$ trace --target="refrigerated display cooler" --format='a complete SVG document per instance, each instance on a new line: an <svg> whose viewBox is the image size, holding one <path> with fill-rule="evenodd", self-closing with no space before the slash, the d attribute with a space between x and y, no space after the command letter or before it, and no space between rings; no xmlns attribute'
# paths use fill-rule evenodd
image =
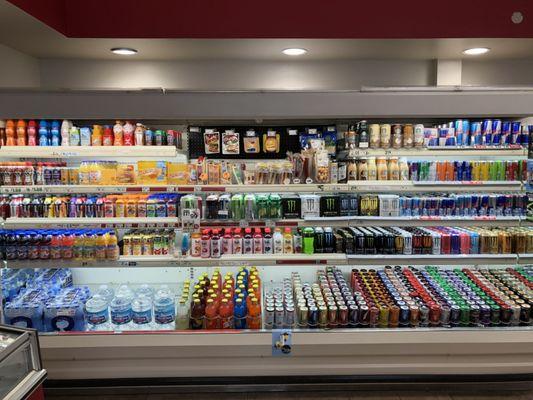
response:
<svg viewBox="0 0 533 400"><path fill-rule="evenodd" d="M37 331L30 329L23 329L5 325L0 325L0 397L5 400L20 400L24 399L39 400L44 400L41 385L45 379L47 374L46 370L42 368Z"/></svg>

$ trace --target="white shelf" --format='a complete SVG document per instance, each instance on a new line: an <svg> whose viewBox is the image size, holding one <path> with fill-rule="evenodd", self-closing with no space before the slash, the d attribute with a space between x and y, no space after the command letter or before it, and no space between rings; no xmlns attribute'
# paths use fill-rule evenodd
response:
<svg viewBox="0 0 533 400"><path fill-rule="evenodd" d="M180 267L189 268L194 267L237 266L328 265L461 265L515 265L518 260L517 254L480 254L466 255L462 254L438 255L351 255L332 253L322 254L290 254L270 255L266 254L256 255L224 255L219 259L192 257L188 256L177 258L170 256L122 256L116 261L107 260L95 261L60 260L8 261L4 264L9 268L103 268L163 267L173 268Z"/></svg>
<svg viewBox="0 0 533 400"><path fill-rule="evenodd" d="M369 216L344 216L342 217L332 217L308 218L297 224L300 226L329 226L334 227L355 226L458 226L519 226L522 220L519 216L486 217L391 217Z"/></svg>
<svg viewBox="0 0 533 400"><path fill-rule="evenodd" d="M352 181L346 184L308 184L276 185L112 185L108 186L86 185L8 186L0 186L0 194L21 193L61 193L65 194L88 193L133 193L137 192L152 193L164 192L181 193L208 193L212 192L223 193L335 193L343 192L352 193L387 193L410 192L463 192L490 191L522 191L522 181L427 181L423 182L401 181Z"/></svg>
<svg viewBox="0 0 533 400"><path fill-rule="evenodd" d="M68 228L89 227L112 228L133 228L156 227L167 227L172 228L181 226L179 218L171 217L159 218L155 217L153 218L9 218L5 220L3 227L8 229L31 228Z"/></svg>
<svg viewBox="0 0 533 400"><path fill-rule="evenodd" d="M487 157L494 157L509 156L523 157L527 156L527 149L523 148L519 146L515 147L484 147L480 146L475 148L471 147L461 147L451 146L449 147L438 147L402 149L353 149L349 151L349 157L361 157L374 156L378 157L383 156L385 157L390 156L406 157L410 158L415 157L424 157L443 156L464 157L474 156Z"/></svg>
<svg viewBox="0 0 533 400"><path fill-rule="evenodd" d="M74 158L97 157L113 157L136 158L154 157L163 158L176 157L177 151L176 146L79 146L5 146L0 148L0 159L5 158Z"/></svg>
<svg viewBox="0 0 533 400"><path fill-rule="evenodd" d="M517 254L457 254L441 255L424 254L402 255L387 255L380 254L376 255L347 255L349 265L442 265L484 265L489 264L493 265L506 264L516 264L517 260Z"/></svg>

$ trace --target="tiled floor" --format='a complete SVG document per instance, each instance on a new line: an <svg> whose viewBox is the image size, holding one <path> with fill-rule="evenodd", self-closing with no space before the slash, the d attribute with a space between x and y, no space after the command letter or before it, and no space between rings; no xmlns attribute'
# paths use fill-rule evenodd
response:
<svg viewBox="0 0 533 400"><path fill-rule="evenodd" d="M381 393L377 391L367 392L354 391L354 392L279 392L273 393L214 393L192 394L142 394L120 395L77 396L73 393L57 396L46 395L46 400L164 400L310 400L414 400L527 400L533 400L533 391L521 392L500 392L456 394L434 394L426 391L410 392L387 392Z"/></svg>

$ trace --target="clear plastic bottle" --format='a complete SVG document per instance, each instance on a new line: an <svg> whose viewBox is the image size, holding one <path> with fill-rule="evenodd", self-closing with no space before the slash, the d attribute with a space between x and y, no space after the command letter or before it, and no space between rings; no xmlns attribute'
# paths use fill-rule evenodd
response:
<svg viewBox="0 0 533 400"><path fill-rule="evenodd" d="M132 301L134 297L134 292L126 285L120 285L118 289L116 295L123 295L127 297Z"/></svg>
<svg viewBox="0 0 533 400"><path fill-rule="evenodd" d="M135 290L135 294L138 296L142 294L149 298L153 299L154 295L154 290L147 284L142 284L140 287Z"/></svg>
<svg viewBox="0 0 533 400"><path fill-rule="evenodd" d="M131 330L132 326L132 320L133 314L131 297L119 292L113 299L110 304L110 309L112 328L115 330L123 331L126 330Z"/></svg>
<svg viewBox="0 0 533 400"><path fill-rule="evenodd" d="M109 303L107 299L103 296L99 294L95 294L94 296L88 299L85 305L85 317L87 324L87 330L92 331L107 331L111 330L111 326L109 322Z"/></svg>
<svg viewBox="0 0 533 400"><path fill-rule="evenodd" d="M178 300L177 307L176 324L176 329L181 330L185 330L189 328L189 311L190 305L187 300L183 299Z"/></svg>
<svg viewBox="0 0 533 400"><path fill-rule="evenodd" d="M97 294L105 298L108 303L114 298L115 294L113 288L107 285L101 285L98 289Z"/></svg>
<svg viewBox="0 0 533 400"><path fill-rule="evenodd" d="M155 295L154 302L154 309L155 329L160 330L171 330L175 329L175 323L176 311L175 306L174 297L167 285L162 285Z"/></svg>
<svg viewBox="0 0 533 400"><path fill-rule="evenodd" d="M132 303L132 329L137 330L149 330L153 329L153 308L152 299L144 294L140 292L135 298Z"/></svg>

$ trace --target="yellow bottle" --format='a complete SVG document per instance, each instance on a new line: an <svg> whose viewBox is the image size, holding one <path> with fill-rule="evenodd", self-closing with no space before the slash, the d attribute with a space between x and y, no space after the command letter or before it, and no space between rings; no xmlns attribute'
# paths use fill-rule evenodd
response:
<svg viewBox="0 0 533 400"><path fill-rule="evenodd" d="M95 259L98 260L105 260L106 258L106 244L107 246L105 234L101 233L98 233L96 237L95 244Z"/></svg>
<svg viewBox="0 0 533 400"><path fill-rule="evenodd" d="M119 256L119 249L117 236L114 232L110 232L107 237L106 240L106 258L109 260L118 260Z"/></svg>
<svg viewBox="0 0 533 400"><path fill-rule="evenodd" d="M115 203L115 215L117 218L124 217L125 217L125 201L123 196L118 198L117 199Z"/></svg>
<svg viewBox="0 0 533 400"><path fill-rule="evenodd" d="M283 234L283 252L286 254L292 254L293 252L293 236L291 230L291 228L287 227L286 227Z"/></svg>

